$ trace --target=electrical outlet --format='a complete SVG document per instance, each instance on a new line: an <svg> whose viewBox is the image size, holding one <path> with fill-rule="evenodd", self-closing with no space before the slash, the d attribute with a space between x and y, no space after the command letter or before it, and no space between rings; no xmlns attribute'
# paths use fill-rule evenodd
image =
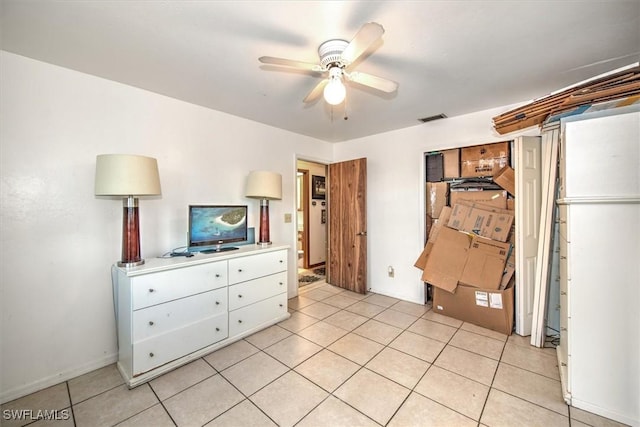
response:
<svg viewBox="0 0 640 427"><path fill-rule="evenodd" d="M284 216L284 222L287 223L291 223L292 221L292 214L290 213L285 213Z"/></svg>
<svg viewBox="0 0 640 427"><path fill-rule="evenodd" d="M388 276L392 278L394 277L394 268L391 266L389 266L388 269Z"/></svg>

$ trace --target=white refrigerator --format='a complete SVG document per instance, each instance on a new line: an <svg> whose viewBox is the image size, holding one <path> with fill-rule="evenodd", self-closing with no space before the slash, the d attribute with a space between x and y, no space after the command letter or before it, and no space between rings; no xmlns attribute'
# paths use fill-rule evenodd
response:
<svg viewBox="0 0 640 427"><path fill-rule="evenodd" d="M640 425L640 108L626 108L566 118L561 120L559 185L560 273L560 317L561 337L558 352L564 398L570 405L634 426Z"/></svg>

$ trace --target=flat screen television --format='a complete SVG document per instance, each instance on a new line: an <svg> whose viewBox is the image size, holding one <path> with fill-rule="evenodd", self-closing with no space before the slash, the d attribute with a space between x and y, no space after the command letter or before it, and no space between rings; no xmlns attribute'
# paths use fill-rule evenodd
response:
<svg viewBox="0 0 640 427"><path fill-rule="evenodd" d="M236 249L236 247L222 246L229 243L246 241L248 232L247 223L247 215L248 209L247 205L189 205L189 217L188 240L189 250L207 253L225 251Z"/></svg>

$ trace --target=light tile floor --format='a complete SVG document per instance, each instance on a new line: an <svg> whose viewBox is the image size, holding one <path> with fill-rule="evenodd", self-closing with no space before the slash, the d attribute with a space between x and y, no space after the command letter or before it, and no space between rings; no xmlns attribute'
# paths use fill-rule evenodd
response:
<svg viewBox="0 0 640 427"><path fill-rule="evenodd" d="M2 405L0 425L67 426L276 426L517 426L614 426L620 424L566 405L562 399L555 349L538 349L528 345L528 338L504 335L434 313L429 307L374 294L359 295L322 283L302 287L299 297L289 300L291 318L128 391L115 365L111 365ZM39 410L57 410L58 417L69 419L52 422L8 419L10 414L37 415Z"/></svg>

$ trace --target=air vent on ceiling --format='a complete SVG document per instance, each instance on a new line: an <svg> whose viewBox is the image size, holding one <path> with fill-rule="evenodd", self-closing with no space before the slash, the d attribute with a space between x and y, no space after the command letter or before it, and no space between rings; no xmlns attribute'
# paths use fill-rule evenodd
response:
<svg viewBox="0 0 640 427"><path fill-rule="evenodd" d="M424 123L436 120L442 119L447 117L446 114L442 113L440 114L431 116L423 118L417 119L420 121Z"/></svg>

